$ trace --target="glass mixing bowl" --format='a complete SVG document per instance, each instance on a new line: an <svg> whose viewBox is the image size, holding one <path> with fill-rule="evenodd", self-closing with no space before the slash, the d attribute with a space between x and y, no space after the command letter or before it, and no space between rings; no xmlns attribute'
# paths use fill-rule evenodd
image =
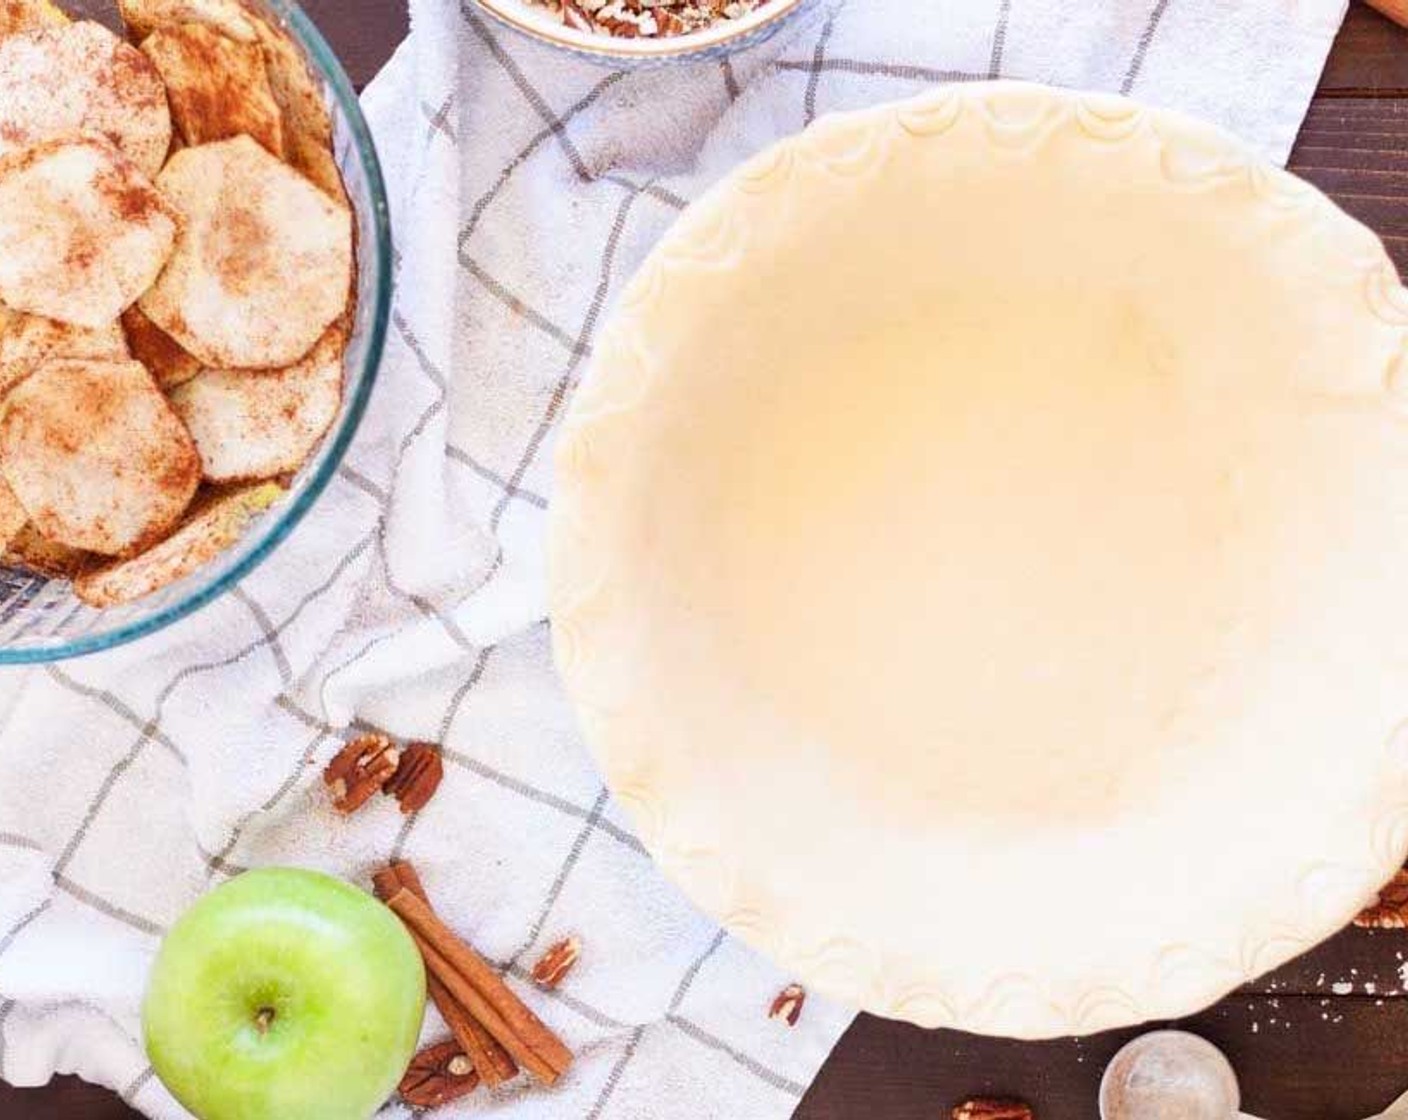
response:
<svg viewBox="0 0 1408 1120"><path fill-rule="evenodd" d="M134 603L99 611L80 603L66 580L52 580L0 566L0 665L59 660L95 652L147 635L191 613L225 593L270 555L318 500L346 452L366 408L382 354L392 289L389 217L383 180L371 137L351 83L324 38L292 0L248 0L277 20L302 50L323 87L334 126L334 151L354 212L357 238L356 307L354 326L344 360L344 391L340 409L322 444L294 478L287 494L251 526L235 546L190 576ZM63 5L71 14L119 27L114 0L71 0Z"/></svg>

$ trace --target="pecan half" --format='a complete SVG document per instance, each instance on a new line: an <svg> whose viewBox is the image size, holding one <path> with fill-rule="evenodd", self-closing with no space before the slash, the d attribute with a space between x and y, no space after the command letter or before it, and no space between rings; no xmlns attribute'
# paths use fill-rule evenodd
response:
<svg viewBox="0 0 1408 1120"><path fill-rule="evenodd" d="M788 985L780 991L771 1004L768 1017L773 1020L785 1022L789 1027L797 1025L806 999L805 989L796 983Z"/></svg>
<svg viewBox="0 0 1408 1120"><path fill-rule="evenodd" d="M1365 909L1354 920L1354 924L1362 928L1381 929L1408 929L1408 871L1400 870L1389 884L1382 888L1375 903Z"/></svg>
<svg viewBox="0 0 1408 1120"><path fill-rule="evenodd" d="M334 808L340 813L349 814L357 810L379 790L396 771L400 761L399 753L389 738L378 734L367 734L352 740L333 758L324 771L324 781L332 795Z"/></svg>
<svg viewBox="0 0 1408 1120"><path fill-rule="evenodd" d="M415 742L407 746L394 773L385 784L384 792L398 800L402 813L409 814L425 807L438 788L443 777L443 763L439 748L429 743Z"/></svg>
<svg viewBox="0 0 1408 1120"><path fill-rule="evenodd" d="M534 982L544 989L551 990L556 989L573 967L581 955L581 943L577 937L569 937L554 944L546 950L531 970L531 976Z"/></svg>
<svg viewBox="0 0 1408 1120"><path fill-rule="evenodd" d="M974 1098L955 1106L952 1112L952 1120L1034 1120L1034 1114L1031 1108L1020 1100L999 1098Z"/></svg>
<svg viewBox="0 0 1408 1120"><path fill-rule="evenodd" d="M478 1086L480 1079L470 1060L456 1041L448 1041L424 1049L415 1055L399 1084L398 1091L403 1101L411 1107L428 1109L438 1107L466 1096Z"/></svg>

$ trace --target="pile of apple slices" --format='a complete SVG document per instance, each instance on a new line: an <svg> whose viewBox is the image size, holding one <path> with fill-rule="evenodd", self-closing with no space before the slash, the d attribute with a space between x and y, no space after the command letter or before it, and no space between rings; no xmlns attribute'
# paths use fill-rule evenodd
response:
<svg viewBox="0 0 1408 1120"><path fill-rule="evenodd" d="M131 43L95 22L71 20L46 0L0 0L0 562L55 578L70 578L80 599L99 609L137 599L189 574L233 544L317 447L339 411L352 308L354 257L352 216L332 152L331 124L319 89L297 48L281 29L238 0L121 0Z"/></svg>

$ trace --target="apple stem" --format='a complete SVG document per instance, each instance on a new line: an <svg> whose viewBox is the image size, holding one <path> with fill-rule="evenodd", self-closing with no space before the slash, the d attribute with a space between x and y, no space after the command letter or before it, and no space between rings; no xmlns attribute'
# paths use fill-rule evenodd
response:
<svg viewBox="0 0 1408 1120"><path fill-rule="evenodd" d="M275 1009L267 1006L260 1009L257 1013L255 1019L255 1025L256 1029L261 1036L265 1035L271 1027L276 1015Z"/></svg>

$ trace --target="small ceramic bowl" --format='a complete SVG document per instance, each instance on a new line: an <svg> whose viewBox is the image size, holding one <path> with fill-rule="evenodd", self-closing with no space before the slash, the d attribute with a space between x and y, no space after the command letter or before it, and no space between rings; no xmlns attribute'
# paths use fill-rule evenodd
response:
<svg viewBox="0 0 1408 1120"><path fill-rule="evenodd" d="M815 0L770 0L749 14L734 20L725 20L704 31L667 38L620 38L578 30L563 23L551 10L520 0L475 0L479 7L503 24L535 40L574 55L617 68L627 68L716 59L760 43L771 37L789 20L815 5Z"/></svg>
<svg viewBox="0 0 1408 1120"><path fill-rule="evenodd" d="M1240 1120L1240 1091L1235 1072L1223 1053L1201 1037L1179 1030L1157 1030L1141 1036L1126 1045L1112 1059L1103 1076L1099 1092L1100 1120L1150 1120L1157 1117L1175 1117L1181 1120Z"/></svg>

